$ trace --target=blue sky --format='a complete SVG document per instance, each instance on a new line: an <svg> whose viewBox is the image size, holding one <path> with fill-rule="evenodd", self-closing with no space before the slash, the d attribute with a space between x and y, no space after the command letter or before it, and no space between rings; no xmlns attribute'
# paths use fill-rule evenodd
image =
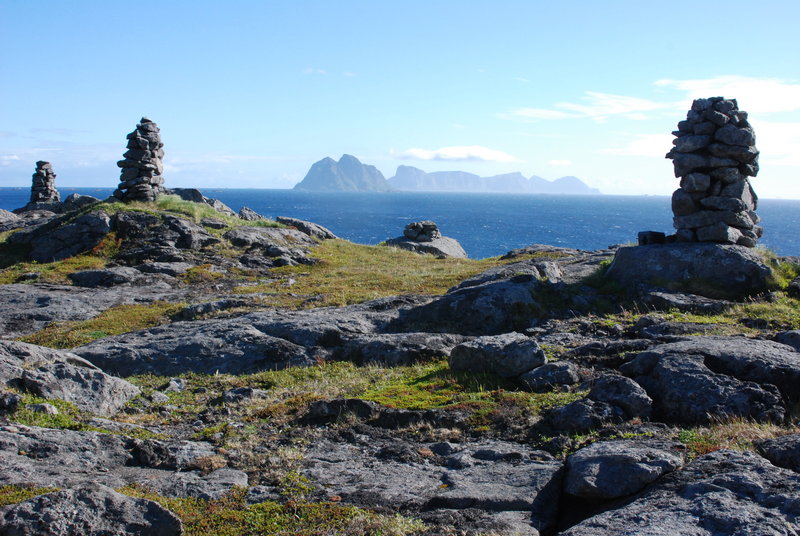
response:
<svg viewBox="0 0 800 536"><path fill-rule="evenodd" d="M307 1L91 1L1 0L0 15L0 186L28 186L37 159L52 161L60 186L116 186L126 136L144 114L159 124L165 146L165 185L179 187L245 187L288 188L300 180L316 160L349 152L391 177L398 165L413 165L426 171L461 170L487 175L517 171L550 179L572 174L606 193L669 195L678 184L664 155L671 147L671 133L695 97L722 96L739 99L740 107L749 112L758 137L762 170L752 183L761 197L800 198L800 3L795 0L703 2L581 1Z"/></svg>

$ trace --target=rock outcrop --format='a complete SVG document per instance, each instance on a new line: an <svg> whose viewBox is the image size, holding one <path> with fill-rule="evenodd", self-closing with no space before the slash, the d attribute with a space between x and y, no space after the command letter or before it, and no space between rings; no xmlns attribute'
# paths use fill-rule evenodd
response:
<svg viewBox="0 0 800 536"><path fill-rule="evenodd" d="M406 226L402 237L390 239L384 243L388 246L403 249L422 254L430 254L440 258L467 258L467 254L457 240L442 235L436 223L431 221L411 222Z"/></svg>
<svg viewBox="0 0 800 536"><path fill-rule="evenodd" d="M675 176L681 178L680 188L674 192L672 199L676 240L686 242L716 242L754 247L763 230L757 225L761 219L756 215L757 197L750 184L749 177L755 177L759 171L758 158L759 152L755 146L755 135L746 112L739 110L737 100L713 97L694 100L685 120L678 123L678 130L672 133L676 136L673 149L665 156L673 160Z"/></svg>
<svg viewBox="0 0 800 536"><path fill-rule="evenodd" d="M158 195L164 191L163 166L162 160L164 156L163 144L160 137L160 130L155 122L144 116L134 131L127 135L127 150L123 155L124 159L119 161L117 165L122 168L119 187L114 191L114 196L124 201L140 201L149 202L154 200Z"/></svg>
<svg viewBox="0 0 800 536"><path fill-rule="evenodd" d="M56 203L60 202L60 195L55 186L55 180L56 176L50 163L45 161L36 161L36 170L32 178L31 196L30 203Z"/></svg>

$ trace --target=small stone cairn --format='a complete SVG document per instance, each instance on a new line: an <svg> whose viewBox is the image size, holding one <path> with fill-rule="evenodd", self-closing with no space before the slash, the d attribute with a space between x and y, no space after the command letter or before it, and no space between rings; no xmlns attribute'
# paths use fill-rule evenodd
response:
<svg viewBox="0 0 800 536"><path fill-rule="evenodd" d="M678 123L678 130L672 133L677 137L672 143L676 146L665 156L673 161L675 176L681 178L680 187L672 195L672 207L676 232L674 239L679 242L710 242L734 244L753 247L762 234L762 228L757 225L760 219L756 213L757 197L747 177L755 177L759 171L758 158L759 153L755 146L755 133L748 121L748 112L739 110L736 99L713 97L694 100L685 120Z"/></svg>
<svg viewBox="0 0 800 536"><path fill-rule="evenodd" d="M162 161L164 153L158 126L147 117L143 117L134 131L127 135L127 150L123 155L124 159L116 163L122 170L118 189L114 192L114 196L124 201L153 201L163 190L163 166Z"/></svg>
<svg viewBox="0 0 800 536"><path fill-rule="evenodd" d="M413 222L405 226L403 233L405 237L412 241L421 242L430 242L443 237L436 222L426 220L426 221Z"/></svg>
<svg viewBox="0 0 800 536"><path fill-rule="evenodd" d="M55 203L60 202L60 195L55 186L55 180L56 176L50 163L45 161L36 161L36 170L32 177L31 197L30 203Z"/></svg>

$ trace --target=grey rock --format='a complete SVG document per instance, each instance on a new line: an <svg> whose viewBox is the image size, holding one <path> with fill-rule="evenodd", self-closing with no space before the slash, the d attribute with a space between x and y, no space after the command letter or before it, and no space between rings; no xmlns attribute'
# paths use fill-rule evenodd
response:
<svg viewBox="0 0 800 536"><path fill-rule="evenodd" d="M454 347L450 353L449 364L451 370L475 372L488 372L507 378L516 377L546 363L547 359L543 351L535 340L525 335L518 333L507 333L507 334L479 337Z"/></svg>
<svg viewBox="0 0 800 536"><path fill-rule="evenodd" d="M268 335L249 324L247 316L236 319L215 320L188 322L175 322L169 325L102 339L73 350L78 354L105 370L122 376L151 373L161 375L176 375L184 372L211 373L215 372L237 374L279 369L291 366L309 366L315 363L308 349L283 339Z"/></svg>
<svg viewBox="0 0 800 536"><path fill-rule="evenodd" d="M30 259L39 262L51 262L64 259L89 250L98 245L111 230L111 221L108 215L100 210L83 215L70 222L52 229L47 226L41 226L15 233L6 240L11 243L31 245Z"/></svg>
<svg viewBox="0 0 800 536"><path fill-rule="evenodd" d="M287 226L292 227L310 236L321 240L334 239L338 238L335 234L328 229L318 224L294 218L280 216L276 218L277 222Z"/></svg>
<svg viewBox="0 0 800 536"><path fill-rule="evenodd" d="M253 210L245 206L243 206L240 210L238 214L238 218L248 221L254 221L265 220L266 218L260 214Z"/></svg>
<svg viewBox="0 0 800 536"><path fill-rule="evenodd" d="M681 182L681 187L687 192L703 192L707 191L710 185L710 176L702 173L690 173L683 178Z"/></svg>
<svg viewBox="0 0 800 536"><path fill-rule="evenodd" d="M447 334L417 333L403 333L401 334L383 334L355 336L348 341L336 355L337 358L353 362L360 365L399 366L428 361L444 356L449 356L453 348L465 340L463 336Z"/></svg>
<svg viewBox="0 0 800 536"><path fill-rule="evenodd" d="M790 434L771 439L763 440L756 442L756 446L759 453L775 465L781 467L791 470L795 472L800 472L800 434Z"/></svg>
<svg viewBox="0 0 800 536"><path fill-rule="evenodd" d="M20 217L12 212L0 208L0 224L3 225L8 224L12 224L20 220Z"/></svg>
<svg viewBox="0 0 800 536"><path fill-rule="evenodd" d="M641 301L644 304L656 310L660 310L664 311L675 310L694 313L711 315L720 314L727 310L735 304L726 300L713 299L692 294L678 292L652 291L642 296Z"/></svg>
<svg viewBox="0 0 800 536"><path fill-rule="evenodd" d="M32 177L32 182L30 203L56 203L60 201L60 196L55 187L55 180L56 176L50 163L45 161L37 161L35 172Z"/></svg>
<svg viewBox="0 0 800 536"><path fill-rule="evenodd" d="M436 256L438 258L468 258L467 253L456 239L444 236L427 241L421 242L409 239L405 236L386 240L385 245L411 251L422 254L428 254Z"/></svg>
<svg viewBox="0 0 800 536"><path fill-rule="evenodd" d="M654 416L669 422L692 424L705 423L717 418L736 417L752 418L758 421L782 422L786 412L786 401L798 400L797 378L800 373L800 355L791 348L774 342L753 340L736 337L709 337L703 336L655 347L642 353L620 368L623 373L636 380L653 400Z"/></svg>
<svg viewBox="0 0 800 536"><path fill-rule="evenodd" d="M519 379L529 391L540 393L551 391L556 387L570 385L577 383L580 379L577 371L577 367L572 363L567 361L559 361L554 363L547 363L521 375Z"/></svg>
<svg viewBox="0 0 800 536"><path fill-rule="evenodd" d="M622 376L612 375L604 375L595 380L588 397L591 401L607 403L621 409L628 418L640 417L647 419L652 415L652 400L641 386L631 379Z"/></svg>
<svg viewBox="0 0 800 536"><path fill-rule="evenodd" d="M62 210L65 212L75 211L100 202L100 200L92 196L73 193L64 200L62 204Z"/></svg>
<svg viewBox="0 0 800 536"><path fill-rule="evenodd" d="M140 390L125 380L111 376L99 370L62 363L55 363L40 367L36 370L23 372L22 382L26 389L45 398L64 400L76 404L81 410L101 416L110 416L116 414L127 402L140 394Z"/></svg>
<svg viewBox="0 0 800 536"><path fill-rule="evenodd" d="M247 400L260 399L266 397L268 393L265 391L248 387L240 387L227 390L223 393L222 398L223 402L228 403L238 403Z"/></svg>
<svg viewBox="0 0 800 536"><path fill-rule="evenodd" d="M228 227L228 224L224 221L220 219L216 218L210 218L206 217L201 219L200 222L201 225L212 229L224 229Z"/></svg>
<svg viewBox="0 0 800 536"><path fill-rule="evenodd" d="M22 400L22 396L15 393L9 392L2 390L4 391L0 391L0 414L7 412L13 412L17 410Z"/></svg>
<svg viewBox="0 0 800 536"><path fill-rule="evenodd" d="M684 463L685 446L679 443L656 440L617 440L596 442L575 452L567 460L567 467L564 482L564 491L572 496L595 500L609 500L636 493L666 473L680 468Z"/></svg>
<svg viewBox="0 0 800 536"><path fill-rule="evenodd" d="M800 330L790 330L776 334L775 340L780 343L792 347L796 351L800 352Z"/></svg>
<svg viewBox="0 0 800 536"><path fill-rule="evenodd" d="M710 292L715 294L707 297L719 298L721 294L740 296L755 294L767 289L772 270L759 255L749 248L733 245L709 244L689 244L683 243L619 248L606 274L609 279L625 285L634 285L644 283L655 284L661 287L666 282L679 287L688 279L706 283L708 292L700 293L695 290L696 294L706 295Z"/></svg>
<svg viewBox="0 0 800 536"><path fill-rule="evenodd" d="M747 534L766 536L783 536L793 531L800 511L800 477L793 472L775 467L755 453L721 450L700 457L682 470L669 473L636 496L632 502L589 518L561 533L562 536L607 536L624 534L630 536L651 536L673 534L704 536Z"/></svg>
<svg viewBox="0 0 800 536"><path fill-rule="evenodd" d="M691 152L708 146L711 142L711 136L707 135L690 135L686 136L683 136L675 140L675 149L681 152Z"/></svg>
<svg viewBox="0 0 800 536"><path fill-rule="evenodd" d="M107 287L124 284L129 284L140 278L142 274L139 270L128 267L114 267L110 268L93 270L85 270L69 274L69 278L75 285L83 287L94 288L100 286Z"/></svg>
<svg viewBox="0 0 800 536"><path fill-rule="evenodd" d="M36 497L6 508L0 511L0 533L8 535L20 536L27 535L70 536L78 534L89 536L121 536L130 535L153 536L177 536L183 534L182 522L176 515L153 501L128 497L100 484L88 484L80 488L65 490Z"/></svg>
<svg viewBox="0 0 800 536"><path fill-rule="evenodd" d="M161 274L176 277L184 273L195 265L184 262L148 262L134 267L141 272L151 274Z"/></svg>
<svg viewBox="0 0 800 536"><path fill-rule="evenodd" d="M417 242L430 242L442 237L440 230L435 222L426 220L426 221L413 222L406 225L403 232L404 237Z"/></svg>
<svg viewBox="0 0 800 536"><path fill-rule="evenodd" d="M149 439L151 440L133 440L132 445L128 448L139 464L147 467L178 470L182 471L194 469L201 469L202 460L216 455L216 448L209 443L201 441L166 441Z"/></svg>
<svg viewBox="0 0 800 536"><path fill-rule="evenodd" d="M56 415L60 414L59 410L51 404L47 403L36 403L32 404L27 404L26 407L29 410L35 413L39 413L49 415Z"/></svg>
<svg viewBox="0 0 800 536"><path fill-rule="evenodd" d="M552 429L572 433L585 433L611 423L619 423L625 421L625 415L622 409L607 403L584 398L553 409L545 417L545 421Z"/></svg>
<svg viewBox="0 0 800 536"><path fill-rule="evenodd" d="M306 234L294 229L273 228L259 227L238 227L225 233L223 237L230 241L234 246L245 248L252 248L257 247L264 248L273 246L282 247L310 247L316 245L316 241L312 239Z"/></svg>
<svg viewBox="0 0 800 536"><path fill-rule="evenodd" d="M59 350L54 350L26 343L0 340L0 382L25 388L35 394L46 398L63 400L76 404L81 410L103 416L112 415L119 411L126 403L140 393L139 389L128 382L106 374L87 361L72 353Z"/></svg>
<svg viewBox="0 0 800 536"><path fill-rule="evenodd" d="M248 488L248 475L242 471L226 467L213 471L208 474L203 474L196 471L190 472L181 472L160 475L156 478L148 478L140 480L136 483L163 496L172 498L193 497L209 500L217 499L230 492L233 487Z"/></svg>

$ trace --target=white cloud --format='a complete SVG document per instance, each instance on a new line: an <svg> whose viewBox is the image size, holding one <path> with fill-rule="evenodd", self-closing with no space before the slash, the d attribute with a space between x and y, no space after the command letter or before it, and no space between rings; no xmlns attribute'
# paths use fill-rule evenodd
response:
<svg viewBox="0 0 800 536"><path fill-rule="evenodd" d="M714 96L722 96L730 98L736 98L741 108L752 114L796 111L800 110L800 84L781 79L769 78L757 78L729 75L706 79L686 80L661 79L654 83L659 87L671 87L686 92L686 100L690 101L697 98L704 98ZM682 107L687 108L685 102Z"/></svg>
<svg viewBox="0 0 800 536"><path fill-rule="evenodd" d="M635 120L644 120L649 119L648 113L673 108L675 104L655 101L643 98L588 91L586 91L580 102L564 102L556 103L551 109L533 108L520 108L500 115L501 117L527 120L546 119L588 118L599 122L606 121L609 116L621 116Z"/></svg>
<svg viewBox="0 0 800 536"><path fill-rule="evenodd" d="M519 160L510 154L500 151L480 146L454 146L431 150L416 148L411 148L399 154L398 157L402 159L432 160L445 161L481 161L504 162L519 162Z"/></svg>
<svg viewBox="0 0 800 536"><path fill-rule="evenodd" d="M600 153L624 156L641 156L658 158L662 158L672 147L673 136L670 134L635 134L627 136L624 146L601 149Z"/></svg>
<svg viewBox="0 0 800 536"><path fill-rule="evenodd" d="M800 122L788 122L780 123L754 119L750 120L757 135L756 145L761 152L759 159L762 166L789 166L800 167Z"/></svg>
<svg viewBox="0 0 800 536"><path fill-rule="evenodd" d="M572 165L572 161L568 160L550 160L546 163L550 166L555 167L567 167L571 165Z"/></svg>
<svg viewBox="0 0 800 536"><path fill-rule="evenodd" d="M9 155L0 155L0 165L4 166L8 166L12 164L12 162L15 162L20 160L19 156L15 154L11 154Z"/></svg>

